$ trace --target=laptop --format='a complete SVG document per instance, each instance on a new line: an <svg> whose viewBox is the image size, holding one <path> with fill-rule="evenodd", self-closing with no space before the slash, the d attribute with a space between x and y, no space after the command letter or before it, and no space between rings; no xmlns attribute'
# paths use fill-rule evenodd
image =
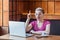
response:
<svg viewBox="0 0 60 40"><path fill-rule="evenodd" d="M13 21L9 21L9 29L10 35L23 37L28 37L34 35L32 34L26 33L25 29L26 27L25 26L25 22L21 22Z"/></svg>

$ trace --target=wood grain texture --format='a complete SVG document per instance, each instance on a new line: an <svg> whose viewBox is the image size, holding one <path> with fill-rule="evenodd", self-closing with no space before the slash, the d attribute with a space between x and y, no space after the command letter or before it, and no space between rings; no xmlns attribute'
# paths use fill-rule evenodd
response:
<svg viewBox="0 0 60 40"><path fill-rule="evenodd" d="M34 36L25 38L21 37L11 36L9 34L5 34L7 35L0 36L0 39L16 39L21 40L21 39L26 40L60 40L60 36L52 35L51 35L48 37L38 37L40 38L35 37L35 34ZM12 37L13 37L14 38L12 38Z"/></svg>
<svg viewBox="0 0 60 40"><path fill-rule="evenodd" d="M54 0L41 0L40 2L39 0L26 0L25 2L24 0L17 0L17 3L16 0L14 1L14 6L13 7L15 8L13 9L10 7L11 8L10 10L14 11L15 12L15 14L17 14L18 17L18 13L20 15L20 14L27 15L29 10L31 10L31 12L34 16L35 10L37 7L42 7L44 10L45 11L45 15L44 18L46 18L46 19L60 19L59 17L60 17L59 15L60 15L60 6L59 6L60 5L60 1L59 0L55 0L55 1ZM21 16L19 18L17 18L18 21L21 18ZM11 11L9 15L12 15L12 12ZM16 20L16 18L10 18L10 19L13 19ZM10 5L12 5L12 2L10 1ZM58 3L57 1L59 1ZM18 8L16 9L16 8ZM55 17L57 17L55 18ZM15 11L14 10L15 10ZM16 15L15 16L16 16ZM34 17L33 17L34 18ZM46 17L47 17L47 18Z"/></svg>
<svg viewBox="0 0 60 40"><path fill-rule="evenodd" d="M60 2L55 2L55 15L60 15Z"/></svg>
<svg viewBox="0 0 60 40"><path fill-rule="evenodd" d="M0 0L0 26L2 26L2 0Z"/></svg>
<svg viewBox="0 0 60 40"><path fill-rule="evenodd" d="M8 26L9 16L9 0L3 0L3 26Z"/></svg>

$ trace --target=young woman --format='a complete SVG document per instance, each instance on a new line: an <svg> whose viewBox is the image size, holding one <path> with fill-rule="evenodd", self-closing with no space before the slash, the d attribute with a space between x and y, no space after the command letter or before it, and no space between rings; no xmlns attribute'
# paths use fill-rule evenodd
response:
<svg viewBox="0 0 60 40"><path fill-rule="evenodd" d="M31 13L29 12L28 16L27 14L26 26L26 32L30 31L32 28L33 32L32 31L30 32L35 33L42 34L40 33L45 32L49 34L50 32L50 22L46 20L43 19L44 15L44 10L42 8L38 7L37 9L36 7L35 13L36 21L32 21L29 25L29 22L31 18Z"/></svg>

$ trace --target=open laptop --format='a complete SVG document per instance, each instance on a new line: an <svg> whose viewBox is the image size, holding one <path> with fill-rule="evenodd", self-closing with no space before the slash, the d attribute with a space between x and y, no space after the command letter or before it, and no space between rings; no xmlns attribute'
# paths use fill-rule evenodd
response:
<svg viewBox="0 0 60 40"><path fill-rule="evenodd" d="M26 33L25 29L26 27L25 26L25 22L21 22L13 21L9 21L9 29L10 35L16 36L27 37L32 36L34 34L30 34Z"/></svg>

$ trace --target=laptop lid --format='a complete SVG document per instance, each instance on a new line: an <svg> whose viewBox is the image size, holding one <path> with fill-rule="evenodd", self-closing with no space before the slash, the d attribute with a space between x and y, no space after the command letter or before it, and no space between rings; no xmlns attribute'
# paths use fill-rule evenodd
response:
<svg viewBox="0 0 60 40"><path fill-rule="evenodd" d="M13 21L9 21L9 27L10 35L18 36L25 37L26 37L25 26L25 22L21 22Z"/></svg>

